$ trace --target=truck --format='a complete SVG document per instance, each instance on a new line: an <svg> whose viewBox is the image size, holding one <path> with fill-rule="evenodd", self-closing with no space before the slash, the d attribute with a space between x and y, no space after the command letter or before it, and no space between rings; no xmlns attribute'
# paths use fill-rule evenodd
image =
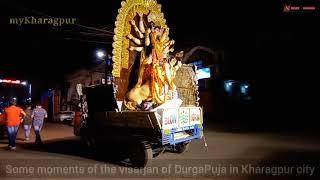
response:
<svg viewBox="0 0 320 180"><path fill-rule="evenodd" d="M198 82L195 65L183 63L183 50L173 56L174 48L174 41L169 39L169 29L166 24L160 5L154 0L143 1L139 0L127 0L122 2L115 24L112 63L106 63L106 74L107 83L94 86L84 87L80 84L76 86L80 101L81 113L76 113L74 124L74 134L81 137L90 151L95 152L99 147L106 146L112 149L114 144L107 140L113 139L125 145L133 145L124 148L127 153L126 162L130 165L137 167L147 166L151 160L163 152L168 151L179 153L183 153L188 150L191 141L203 138L203 111L199 104Z"/></svg>
<svg viewBox="0 0 320 180"><path fill-rule="evenodd" d="M195 100L196 95L190 97L190 92L198 92L192 86L186 87L182 87L187 83L195 82L193 77L186 70L193 72L192 65L184 65L179 72L179 76L184 77L183 81L177 80L178 90L181 94L189 88L188 93L184 93L185 97L180 96L184 101L180 107L170 107L160 108L148 111L138 111L122 110L123 106L122 102L117 100L114 94L115 92L114 85L103 84L89 87L83 87L81 95L81 106L82 111L79 118L75 118L74 127L74 134L80 136L88 149L93 153L101 145L110 143L110 139L116 139L124 144L134 142L135 148L131 149L129 153L130 165L141 167L146 166L154 158L166 151L177 153L185 153L189 148L191 141L203 138L203 112L202 107L189 105L186 102L190 103Z"/></svg>

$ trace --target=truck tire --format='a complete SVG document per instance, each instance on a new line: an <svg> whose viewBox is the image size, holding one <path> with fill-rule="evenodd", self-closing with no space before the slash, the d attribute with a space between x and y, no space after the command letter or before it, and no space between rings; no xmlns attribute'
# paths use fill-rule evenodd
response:
<svg viewBox="0 0 320 180"><path fill-rule="evenodd" d="M90 136L81 136L81 139L85 147L87 153L89 154L86 154L90 157L96 156L98 148L97 147L97 143L95 138Z"/></svg>
<svg viewBox="0 0 320 180"><path fill-rule="evenodd" d="M142 167L149 166L152 160L153 156L152 148L150 144L146 142L138 142L136 146L135 147L130 150L132 150L130 154L130 158L131 164L133 167Z"/></svg>
<svg viewBox="0 0 320 180"><path fill-rule="evenodd" d="M155 152L153 154L153 158L154 158L165 152L166 148L165 150L165 147L162 147L158 148L152 151Z"/></svg>
<svg viewBox="0 0 320 180"><path fill-rule="evenodd" d="M174 146L173 148L173 152L176 153L180 153L178 154L183 153L189 150L190 143L188 142L184 142L186 143L180 143Z"/></svg>
<svg viewBox="0 0 320 180"><path fill-rule="evenodd" d="M97 149L97 145L96 138L90 135L90 132L89 132L87 127L86 126L82 126L80 129L80 135L82 143L87 151L89 155L94 155L96 153Z"/></svg>

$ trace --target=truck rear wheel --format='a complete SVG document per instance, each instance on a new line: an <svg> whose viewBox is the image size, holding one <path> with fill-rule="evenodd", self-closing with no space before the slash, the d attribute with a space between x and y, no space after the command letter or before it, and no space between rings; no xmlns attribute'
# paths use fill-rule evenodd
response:
<svg viewBox="0 0 320 180"><path fill-rule="evenodd" d="M137 144L132 147L130 154L130 161L132 166L135 167L144 167L149 165L150 164L153 157L153 155L152 148L150 144L146 142L137 142Z"/></svg>
<svg viewBox="0 0 320 180"><path fill-rule="evenodd" d="M166 148L165 150L165 147L160 147L158 148L153 150L153 158L154 158L165 152Z"/></svg>
<svg viewBox="0 0 320 180"><path fill-rule="evenodd" d="M175 153L183 153L189 150L190 143L188 142L183 142L185 143L180 143L175 145L175 146L172 147L171 151Z"/></svg>

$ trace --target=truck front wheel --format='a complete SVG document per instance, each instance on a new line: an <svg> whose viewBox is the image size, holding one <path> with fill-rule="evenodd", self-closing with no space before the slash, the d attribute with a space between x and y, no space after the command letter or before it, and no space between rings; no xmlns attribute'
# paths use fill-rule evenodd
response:
<svg viewBox="0 0 320 180"><path fill-rule="evenodd" d="M83 144L87 151L88 151L89 155L92 155L96 153L97 149L97 142L95 137L90 135L90 133L86 127L84 125L80 130L80 134L81 140Z"/></svg>

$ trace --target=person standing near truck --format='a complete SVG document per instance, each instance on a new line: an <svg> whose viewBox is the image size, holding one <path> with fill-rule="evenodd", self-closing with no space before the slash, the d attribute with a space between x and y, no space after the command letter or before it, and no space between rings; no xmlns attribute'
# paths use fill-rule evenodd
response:
<svg viewBox="0 0 320 180"><path fill-rule="evenodd" d="M30 129L31 131L32 123L32 117L31 119L32 112L31 105L27 105L26 109L25 110L26 116L24 118L23 124L25 135L25 141L29 141Z"/></svg>
<svg viewBox="0 0 320 180"><path fill-rule="evenodd" d="M10 106L6 108L5 109L6 120L8 135L9 145L8 145L10 150L15 150L16 148L16 137L18 128L21 122L23 122L23 120L21 117L21 115L26 116L26 114L23 110L23 109L15 105L17 104L17 98L12 98L10 101Z"/></svg>
<svg viewBox="0 0 320 180"><path fill-rule="evenodd" d="M6 125L5 114L4 109L1 109L0 107L0 139L4 138L5 136L6 129Z"/></svg>
<svg viewBox="0 0 320 180"><path fill-rule="evenodd" d="M42 143L41 137L40 134L41 130L43 126L44 120L44 118L47 118L47 111L44 109L42 107L40 103L38 103L35 109L33 109L31 117L32 117L33 121L33 125L36 136L35 144L41 145Z"/></svg>

